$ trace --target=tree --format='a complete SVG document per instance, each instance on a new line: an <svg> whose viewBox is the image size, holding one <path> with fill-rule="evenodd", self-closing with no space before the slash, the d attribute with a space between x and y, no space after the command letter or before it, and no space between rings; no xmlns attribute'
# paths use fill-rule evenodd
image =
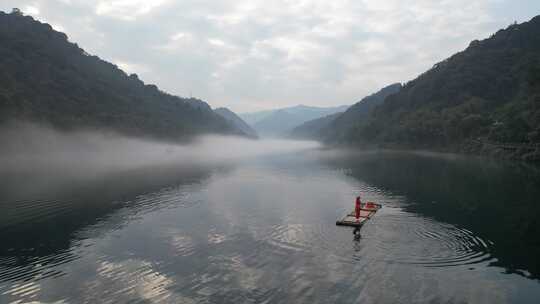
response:
<svg viewBox="0 0 540 304"><path fill-rule="evenodd" d="M22 11L18 8L13 8L11 12L11 14L19 16L23 16L23 15Z"/></svg>

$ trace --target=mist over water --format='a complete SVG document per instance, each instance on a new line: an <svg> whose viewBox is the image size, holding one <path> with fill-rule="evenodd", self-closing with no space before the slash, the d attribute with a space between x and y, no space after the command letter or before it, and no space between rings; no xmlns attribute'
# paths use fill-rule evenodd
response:
<svg viewBox="0 0 540 304"><path fill-rule="evenodd" d="M201 136L189 144L177 144L127 137L107 131L90 131L62 132L48 128L30 124L23 124L5 128L0 131L0 140L3 144L0 148L0 165L3 170L20 171L32 171L42 169L47 169L65 172L76 172L81 175L90 175L100 173L105 173L117 170L127 170L155 166L198 165L219 164L244 160L267 155L286 153L307 149L317 148L320 144L309 141L291 141L275 139L263 140L255 140L231 136Z"/></svg>
<svg viewBox="0 0 540 304"><path fill-rule="evenodd" d="M539 225L540 170L538 166L432 153L322 149L318 143L283 140L252 140L240 138L207 136L184 145L125 137L117 134L96 131L62 132L34 125L18 126L0 131L0 303L22 302L111 303L290 303L294 302L335 303L535 303L540 296ZM362 228L360 236L354 236L351 229L335 226L335 221L351 210L353 199L358 193L366 200L380 202L384 207Z"/></svg>
<svg viewBox="0 0 540 304"><path fill-rule="evenodd" d="M102 179L119 174L128 174L133 176L146 174L150 177L160 178L164 171L183 172L198 168L223 166L248 161L261 156L275 155L316 148L320 145L315 142L303 141L269 140L260 141L231 136L202 136L187 144L170 143L148 139L131 138L108 131L86 131L64 132L33 124L16 124L0 130L0 172L5 178L6 183L2 187L5 194L9 192L19 195L23 193L29 195L35 192L52 192L76 182L85 182Z"/></svg>

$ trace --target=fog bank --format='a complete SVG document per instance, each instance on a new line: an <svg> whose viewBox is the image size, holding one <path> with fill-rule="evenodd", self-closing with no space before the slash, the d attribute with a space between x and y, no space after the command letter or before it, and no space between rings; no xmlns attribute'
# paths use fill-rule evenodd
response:
<svg viewBox="0 0 540 304"><path fill-rule="evenodd" d="M228 168L236 163L274 155L290 153L318 147L316 142L281 140L255 140L237 137L211 136L203 136L188 144L176 144L137 138L132 138L109 132L90 131L65 132L33 124L24 124L18 123L0 128L0 207L4 208L4 214L8 207L17 212L19 202L48 199L73 202L99 194L104 197L104 190L112 201L185 183L189 180L199 182L208 177L213 170Z"/></svg>
<svg viewBox="0 0 540 304"><path fill-rule="evenodd" d="M93 174L121 170L128 170L156 166L201 165L214 165L239 161L252 158L316 148L319 144L309 141L273 140L253 140L239 137L225 136L204 136L200 137L190 144L180 144L160 142L144 139L132 138L109 132L89 131L63 132L32 124L14 124L0 129L0 171L32 171L40 169L50 169L66 172L85 172L85 174Z"/></svg>

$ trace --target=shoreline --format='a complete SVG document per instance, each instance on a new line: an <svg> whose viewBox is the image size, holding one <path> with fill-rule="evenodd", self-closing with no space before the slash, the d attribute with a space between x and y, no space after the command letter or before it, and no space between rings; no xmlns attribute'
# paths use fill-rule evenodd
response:
<svg viewBox="0 0 540 304"><path fill-rule="evenodd" d="M540 163L540 144L520 144L500 143L486 142L478 140L470 140L455 147L418 146L398 144L394 143L372 144L348 144L326 143L322 142L325 146L330 147L360 148L364 150L414 151L421 152L448 153L466 156L477 156L495 159L522 161Z"/></svg>

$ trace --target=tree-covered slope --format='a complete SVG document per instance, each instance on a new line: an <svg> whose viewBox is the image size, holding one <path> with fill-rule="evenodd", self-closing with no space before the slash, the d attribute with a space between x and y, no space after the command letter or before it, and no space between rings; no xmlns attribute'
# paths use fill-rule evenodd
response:
<svg viewBox="0 0 540 304"><path fill-rule="evenodd" d="M482 41L473 41L468 48L437 64L431 69L408 83L397 93L386 98L384 102L374 110L367 123L354 126L349 131L344 141L354 143L367 142L401 144L417 147L431 147L435 146L450 147L458 146L471 139L476 139L500 142L540 143L540 15L522 24L514 24Z"/></svg>
<svg viewBox="0 0 540 304"><path fill-rule="evenodd" d="M339 112L319 118L315 119L305 122L299 126L296 127L290 132L289 137L301 139L320 139L320 135L323 129L328 127L336 118L343 114L343 112Z"/></svg>
<svg viewBox="0 0 540 304"><path fill-rule="evenodd" d="M402 86L400 83L396 83L387 86L372 94L364 98L349 108L343 113L330 122L325 126L321 127L319 138L333 142L343 140L347 135L352 127L356 127L362 125L368 121L373 111L378 105L382 104L387 97L398 92Z"/></svg>
<svg viewBox="0 0 540 304"><path fill-rule="evenodd" d="M386 97L399 91L402 88L400 82L386 86L375 93L365 97L363 99L346 109L346 111L330 115L320 118L308 121L293 129L290 134L291 137L300 138L305 138L322 140L328 142L338 142L343 141L352 128L360 126L369 121L369 118L374 108L383 103Z"/></svg>
<svg viewBox="0 0 540 304"><path fill-rule="evenodd" d="M75 44L68 42L66 35L53 30L50 25L41 23L28 16L16 13L6 14L0 11L0 122L15 120L25 120L43 122L61 128L105 128L131 135L142 136L151 136L166 139L185 139L197 134L207 133L244 134L240 130L232 126L223 118L214 112L206 103L196 99L186 99L170 95L161 91L154 85L146 85L134 74L128 76L116 66L89 54Z"/></svg>
<svg viewBox="0 0 540 304"><path fill-rule="evenodd" d="M224 118L231 124L243 132L250 137L254 138L258 138L256 131L254 130L243 120L235 113L228 109L229 108L218 108L213 111L215 112Z"/></svg>

